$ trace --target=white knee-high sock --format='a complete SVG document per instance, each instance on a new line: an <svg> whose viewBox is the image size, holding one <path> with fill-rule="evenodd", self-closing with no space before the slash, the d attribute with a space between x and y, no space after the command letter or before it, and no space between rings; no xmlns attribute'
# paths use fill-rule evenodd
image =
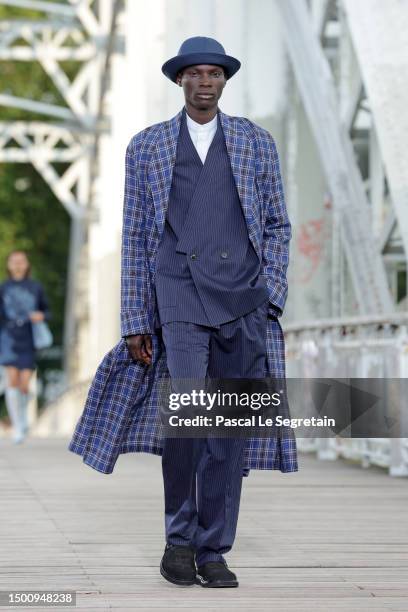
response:
<svg viewBox="0 0 408 612"><path fill-rule="evenodd" d="M20 412L20 421L22 430L25 435L28 430L28 411L29 393L24 393L19 389Z"/></svg>
<svg viewBox="0 0 408 612"><path fill-rule="evenodd" d="M14 431L14 437L15 441L20 441L23 437L23 433L21 425L20 414L20 392L18 388L14 387L7 387L5 392L5 396L6 404L8 412Z"/></svg>

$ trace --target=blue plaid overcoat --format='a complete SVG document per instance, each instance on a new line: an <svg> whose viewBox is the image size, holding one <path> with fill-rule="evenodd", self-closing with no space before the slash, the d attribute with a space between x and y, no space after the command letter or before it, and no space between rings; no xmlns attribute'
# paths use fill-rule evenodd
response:
<svg viewBox="0 0 408 612"><path fill-rule="evenodd" d="M161 383L169 380L165 349L154 329L156 305L154 288L157 250L164 227L182 111L171 119L148 127L132 137L126 151L126 173L123 218L121 282L121 340L106 354L98 367L90 387L84 409L69 445L69 450L82 456L86 464L103 473L111 473L120 453L145 452L162 455L163 428L159 414L159 392ZM218 109L233 173L251 241L262 264L261 272L266 278L269 291L270 313L267 324L267 353L265 376L285 378L285 353L284 338L278 318L283 311L287 295L287 272L291 227L286 210L277 149L273 137L264 129L245 118L227 115ZM248 439L245 451L244 475L251 469L267 469L293 472L298 470L296 443L292 428L275 428L273 437ZM152 333L153 356L151 366L131 360L123 335Z"/></svg>

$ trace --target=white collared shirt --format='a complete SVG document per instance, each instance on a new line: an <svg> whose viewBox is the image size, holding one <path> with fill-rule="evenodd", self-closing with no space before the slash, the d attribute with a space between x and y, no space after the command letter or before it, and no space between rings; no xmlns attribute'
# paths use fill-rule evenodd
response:
<svg viewBox="0 0 408 612"><path fill-rule="evenodd" d="M207 153L217 129L217 113L212 120L204 124L201 124L195 121L186 113L187 125L192 141L203 163L204 164Z"/></svg>

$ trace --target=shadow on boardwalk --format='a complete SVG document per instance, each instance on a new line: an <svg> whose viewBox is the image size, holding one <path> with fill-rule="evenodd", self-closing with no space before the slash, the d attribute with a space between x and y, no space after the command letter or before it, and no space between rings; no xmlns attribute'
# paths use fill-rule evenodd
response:
<svg viewBox="0 0 408 612"><path fill-rule="evenodd" d="M306 611L408 610L408 479L393 479L380 469L366 470L343 461L333 463L321 462L310 456L300 455L300 472L291 474L253 471L244 482L236 545L226 559L241 581L238 589L204 589L198 586L179 588L161 579L158 567L164 546L163 499L160 458L148 455L133 454L121 456L112 475L102 475L83 465L81 459L66 450L68 441L31 439L18 448L2 438L0 442L0 590L77 590L77 607L90 610L188 610L211 609Z"/></svg>

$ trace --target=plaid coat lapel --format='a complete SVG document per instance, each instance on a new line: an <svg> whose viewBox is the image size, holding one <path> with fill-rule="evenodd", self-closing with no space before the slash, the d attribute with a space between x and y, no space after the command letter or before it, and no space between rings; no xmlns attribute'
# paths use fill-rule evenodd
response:
<svg viewBox="0 0 408 612"><path fill-rule="evenodd" d="M159 133L149 165L148 174L148 179L154 203L156 223L158 230L160 236L163 231L168 204L174 166L176 158L177 146L181 120L182 110L170 120L163 123L163 126Z"/></svg>

